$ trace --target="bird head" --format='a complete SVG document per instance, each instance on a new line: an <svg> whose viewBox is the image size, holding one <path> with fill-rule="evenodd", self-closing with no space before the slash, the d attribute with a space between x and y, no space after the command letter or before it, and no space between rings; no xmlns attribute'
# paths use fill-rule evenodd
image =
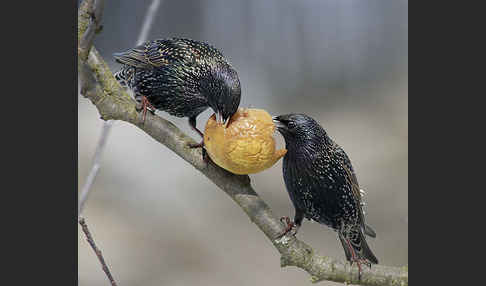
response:
<svg viewBox="0 0 486 286"><path fill-rule="evenodd" d="M287 145L305 144L306 145L315 141L324 140L327 136L323 128L312 118L304 114L287 114L273 117L273 120L276 126L277 130L281 133L285 140Z"/></svg>
<svg viewBox="0 0 486 286"><path fill-rule="evenodd" d="M230 67L227 66L220 69L217 69L212 78L211 82L207 84L208 94L208 103L215 113L217 122L221 123L227 126L231 117L237 112L240 103L241 95L241 91L240 82L237 73Z"/></svg>

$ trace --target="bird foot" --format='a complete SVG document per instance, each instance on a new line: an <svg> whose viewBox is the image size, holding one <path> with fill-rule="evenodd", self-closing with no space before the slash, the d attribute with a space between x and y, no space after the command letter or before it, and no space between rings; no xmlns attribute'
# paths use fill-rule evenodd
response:
<svg viewBox="0 0 486 286"><path fill-rule="evenodd" d="M362 270L361 266L362 264L367 265L371 270L371 263L368 261L364 259L359 259L353 258L350 262L351 267L355 261L358 267L358 280L361 280L361 276Z"/></svg>
<svg viewBox="0 0 486 286"><path fill-rule="evenodd" d="M278 239L279 239L289 233L291 233L291 235L295 236L297 233L299 226L294 223L289 217L283 216L285 217L281 217L280 220L282 223L286 224L286 229L280 234L275 238Z"/></svg>
<svg viewBox="0 0 486 286"><path fill-rule="evenodd" d="M151 104L145 96L141 96L141 100L139 101L137 101L136 108L136 109L139 113L141 110L143 114L143 122L145 122L146 116L147 111L149 111L153 114L155 114L155 112L156 108Z"/></svg>
<svg viewBox="0 0 486 286"><path fill-rule="evenodd" d="M199 143L188 143L188 147L192 149L193 148L202 148L202 158L203 160L206 164L209 163L209 157L205 148L204 147L204 140L203 140Z"/></svg>
<svg viewBox="0 0 486 286"><path fill-rule="evenodd" d="M206 164L208 164L210 159L206 150L203 146L202 148L202 152L203 160Z"/></svg>
<svg viewBox="0 0 486 286"><path fill-rule="evenodd" d="M350 264L351 266L356 262L358 266L359 269L361 265L364 265L368 266L371 270L372 263L365 259L359 259L353 258L355 259L350 260Z"/></svg>
<svg viewBox="0 0 486 286"><path fill-rule="evenodd" d="M351 253L350 265L352 266L355 261L358 267L358 280L361 280L361 275L362 271L361 264L367 265L371 270L371 264L368 260L360 258L357 257L354 250L351 246L349 241L347 239L348 246L350 247Z"/></svg>
<svg viewBox="0 0 486 286"><path fill-rule="evenodd" d="M201 143L190 143L188 144L189 148L200 148L204 147L204 141L199 142Z"/></svg>

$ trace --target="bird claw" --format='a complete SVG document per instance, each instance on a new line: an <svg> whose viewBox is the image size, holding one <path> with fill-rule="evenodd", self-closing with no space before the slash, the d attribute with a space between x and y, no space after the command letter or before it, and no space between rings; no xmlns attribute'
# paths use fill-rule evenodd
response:
<svg viewBox="0 0 486 286"><path fill-rule="evenodd" d="M188 145L187 146L192 149L195 148L202 148L202 158L203 160L206 164L209 163L209 157L205 148L204 147L204 140L199 143L188 143Z"/></svg>
<svg viewBox="0 0 486 286"><path fill-rule="evenodd" d="M371 267L372 263L365 259L361 259L353 257L349 262L351 267L355 261L358 267L358 280L361 280L362 269L361 266L362 264L368 266L371 270Z"/></svg>
<svg viewBox="0 0 486 286"><path fill-rule="evenodd" d="M151 104L145 96L141 96L141 100L139 101L137 100L136 106L136 110L143 113L143 122L145 122L146 116L147 111L149 111L152 115L156 113L155 112L156 108Z"/></svg>
<svg viewBox="0 0 486 286"><path fill-rule="evenodd" d="M188 143L189 148L200 148L204 147L204 141L199 142L201 143Z"/></svg>
<svg viewBox="0 0 486 286"><path fill-rule="evenodd" d="M209 159L210 159L207 152L205 148L203 146L202 151L203 161L207 164L209 163Z"/></svg>
<svg viewBox="0 0 486 286"><path fill-rule="evenodd" d="M297 234L298 228L298 227L289 217L285 216L280 218L280 222L286 224L286 229L280 234L275 238L278 239L279 239L289 233L294 236Z"/></svg>

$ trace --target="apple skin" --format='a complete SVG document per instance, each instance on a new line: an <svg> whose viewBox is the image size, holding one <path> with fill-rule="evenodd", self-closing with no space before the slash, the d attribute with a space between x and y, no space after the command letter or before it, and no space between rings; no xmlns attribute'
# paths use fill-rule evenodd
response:
<svg viewBox="0 0 486 286"><path fill-rule="evenodd" d="M232 116L226 128L220 123L216 122L214 114L210 117L206 125L204 133L204 145L207 152L212 161L221 167L235 174L251 174L263 171L273 165L286 154L287 150L285 149L276 150L276 146L274 137L275 127L271 115L264 110L260 109L239 108L237 112Z"/></svg>

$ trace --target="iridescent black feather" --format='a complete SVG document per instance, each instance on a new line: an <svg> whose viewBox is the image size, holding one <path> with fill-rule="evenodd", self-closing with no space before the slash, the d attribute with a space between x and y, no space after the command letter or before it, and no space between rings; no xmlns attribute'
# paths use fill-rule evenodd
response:
<svg viewBox="0 0 486 286"><path fill-rule="evenodd" d="M116 79L122 84L132 89L137 100L143 95L153 107L178 117L188 117L195 122L196 117L210 106L219 115L223 121L231 117L237 110L240 102L241 94L240 83L237 73L224 57L220 51L205 43L188 39L170 38L150 41L127 51L114 54L116 61L124 65L115 75Z"/></svg>
<svg viewBox="0 0 486 286"><path fill-rule="evenodd" d="M315 120L304 114L290 114L274 117L277 128L285 139L287 152L283 161L283 175L286 187L296 212L294 222L299 227L304 217L328 226L337 231L345 252L347 260L360 262L364 260L370 263L378 263L377 259L371 251L367 244L363 233L375 237L375 232L365 222L362 206L362 200L359 185L350 160L342 148L335 143Z"/></svg>

